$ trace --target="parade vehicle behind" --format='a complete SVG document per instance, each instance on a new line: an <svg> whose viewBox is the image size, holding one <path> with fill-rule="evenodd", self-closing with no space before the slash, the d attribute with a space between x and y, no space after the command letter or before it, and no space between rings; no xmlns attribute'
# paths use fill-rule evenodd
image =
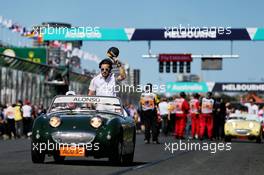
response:
<svg viewBox="0 0 264 175"><path fill-rule="evenodd" d="M225 137L225 141L231 142L231 139L236 138L243 139L254 140L258 143L261 143L263 130L262 126L263 120L262 122L262 118L257 115L249 114L246 113L242 114L231 114L230 116L226 122L224 127Z"/></svg>
<svg viewBox="0 0 264 175"><path fill-rule="evenodd" d="M55 162L63 162L66 157L85 157L92 156L95 158L109 158L110 163L118 164L122 163L129 164L133 162L136 136L136 128L133 119L129 117L123 108L120 99L115 97L82 96L56 96L51 104L47 113L40 116L34 122L32 134L31 155L33 163L44 163L46 154L54 157Z"/></svg>

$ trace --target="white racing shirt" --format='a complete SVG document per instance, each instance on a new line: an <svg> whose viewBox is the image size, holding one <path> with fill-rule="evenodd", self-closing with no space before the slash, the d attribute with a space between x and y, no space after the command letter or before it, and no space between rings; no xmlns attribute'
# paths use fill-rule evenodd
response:
<svg viewBox="0 0 264 175"><path fill-rule="evenodd" d="M23 113L23 117L26 118L30 118L32 113L32 107L28 105L24 105L22 108Z"/></svg>
<svg viewBox="0 0 264 175"><path fill-rule="evenodd" d="M13 107L12 106L8 106L10 107L6 108L4 112L7 118L10 119L14 119L15 117L15 111Z"/></svg>
<svg viewBox="0 0 264 175"><path fill-rule="evenodd" d="M203 114L209 114L213 112L213 110L214 100L212 98L208 99L207 98L203 98L202 100L201 111Z"/></svg>
<svg viewBox="0 0 264 175"><path fill-rule="evenodd" d="M111 73L109 75L106 79L100 73L92 79L90 83L89 90L94 91L95 91L96 94L94 95L99 96L116 96L115 88L116 82L115 74Z"/></svg>
<svg viewBox="0 0 264 175"><path fill-rule="evenodd" d="M159 107L160 115L168 115L169 112L168 107L169 109L169 104L167 102L163 101L164 102L160 102L158 106Z"/></svg>
<svg viewBox="0 0 264 175"><path fill-rule="evenodd" d="M248 113L251 114L258 114L259 109L257 105L255 104L251 105L250 103L246 103L244 104L248 109Z"/></svg>

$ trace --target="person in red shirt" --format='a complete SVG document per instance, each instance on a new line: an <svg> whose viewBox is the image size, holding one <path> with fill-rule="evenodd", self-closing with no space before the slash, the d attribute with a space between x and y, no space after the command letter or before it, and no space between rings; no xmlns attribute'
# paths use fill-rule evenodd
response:
<svg viewBox="0 0 264 175"><path fill-rule="evenodd" d="M192 137L193 139L196 138L197 140L199 133L199 113L200 109L199 96L201 96L197 93L194 93L192 98L189 103L190 107L191 124L192 133Z"/></svg>
<svg viewBox="0 0 264 175"><path fill-rule="evenodd" d="M207 128L207 132L208 138L209 139L211 140L213 136L213 111L215 104L215 102L213 98L212 97L212 92L208 92L206 96L207 97L202 98L200 102L201 106L200 124L199 134L199 138L202 140L204 136L205 128Z"/></svg>
<svg viewBox="0 0 264 175"><path fill-rule="evenodd" d="M175 131L175 135L176 139L184 139L184 133L186 125L187 116L189 109L189 104L187 100L186 99L186 94L183 92L180 93L180 98L176 98L175 101L175 110L176 114Z"/></svg>

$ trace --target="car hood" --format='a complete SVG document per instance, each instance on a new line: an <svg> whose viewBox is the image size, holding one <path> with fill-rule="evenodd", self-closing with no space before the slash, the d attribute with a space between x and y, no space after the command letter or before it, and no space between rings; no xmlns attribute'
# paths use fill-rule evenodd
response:
<svg viewBox="0 0 264 175"><path fill-rule="evenodd" d="M251 122L253 125L253 127L260 127L260 122L248 120L228 120L226 123L228 124L235 123L236 127L237 128L244 129L248 129Z"/></svg>
<svg viewBox="0 0 264 175"><path fill-rule="evenodd" d="M104 126L112 119L120 116L112 114L102 113L97 113L91 112L93 113L54 113L47 115L47 117L48 121L51 117L56 116L60 118L61 119L61 123L58 127L54 128L51 129L54 131L85 131L95 132L98 130L97 129L92 127L90 123L91 119L94 117L98 117L102 118L103 123L102 126Z"/></svg>
<svg viewBox="0 0 264 175"><path fill-rule="evenodd" d="M104 112L92 111L86 112L72 111L69 111L65 112L55 112L47 114L47 116L48 118L53 116L66 117L90 117L101 116L103 118L109 118L107 119L114 117L118 117L119 115L115 113Z"/></svg>

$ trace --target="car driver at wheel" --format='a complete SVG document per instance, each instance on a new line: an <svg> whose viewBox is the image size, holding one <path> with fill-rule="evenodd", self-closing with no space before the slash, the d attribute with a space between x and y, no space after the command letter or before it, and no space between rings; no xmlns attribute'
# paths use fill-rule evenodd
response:
<svg viewBox="0 0 264 175"><path fill-rule="evenodd" d="M77 106L76 103L70 102L71 103L67 103L66 108L67 109L73 110L76 109ZM68 96L74 96L77 94L73 91L68 91L68 93L67 91L65 95Z"/></svg>

